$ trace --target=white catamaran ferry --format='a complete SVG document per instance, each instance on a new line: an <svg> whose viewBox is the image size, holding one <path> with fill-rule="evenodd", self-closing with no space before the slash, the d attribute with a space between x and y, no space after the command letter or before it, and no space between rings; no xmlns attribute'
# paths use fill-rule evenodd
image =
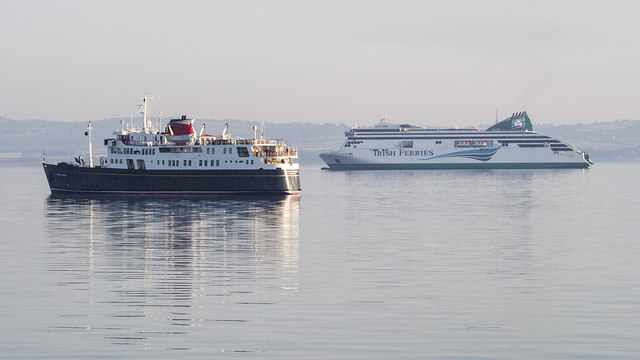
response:
<svg viewBox="0 0 640 360"><path fill-rule="evenodd" d="M587 168L593 164L589 159L589 155L560 140L533 131L531 120L526 112L519 112L483 131L476 128L462 129L441 129L420 127L411 125L391 125L384 116L378 124L372 127L354 127L345 133L346 141L338 151L319 154L331 170L386 169L462 169L493 168Z"/></svg>
<svg viewBox="0 0 640 360"><path fill-rule="evenodd" d="M52 163L42 163L52 193L142 194L204 194L237 193L267 193L298 194L300 189L298 157L296 148L289 147L281 140L258 137L254 125L254 138L248 139L230 137L226 125L221 135L204 135L205 124L197 134L193 126L194 120L186 117L171 120L163 131L154 130L147 118L147 108L148 96L144 96L141 108L143 119L143 129L122 127L113 133L113 137L104 140L108 155L99 157L99 164L94 164L90 139L88 161L79 156L70 162ZM91 139L91 122L85 134Z"/></svg>

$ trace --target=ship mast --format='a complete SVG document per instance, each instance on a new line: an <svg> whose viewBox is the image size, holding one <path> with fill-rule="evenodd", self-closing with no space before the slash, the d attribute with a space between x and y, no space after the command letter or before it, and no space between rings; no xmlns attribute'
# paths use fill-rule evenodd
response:
<svg viewBox="0 0 640 360"><path fill-rule="evenodd" d="M147 104L149 99L150 101L151 97L147 94L143 97L142 96L143 104L139 106L140 113L143 115L143 130L144 134L149 132L147 120Z"/></svg>
<svg viewBox="0 0 640 360"><path fill-rule="evenodd" d="M92 149L92 131L91 120L90 122L89 120L86 134L89 138L89 167L93 168Z"/></svg>

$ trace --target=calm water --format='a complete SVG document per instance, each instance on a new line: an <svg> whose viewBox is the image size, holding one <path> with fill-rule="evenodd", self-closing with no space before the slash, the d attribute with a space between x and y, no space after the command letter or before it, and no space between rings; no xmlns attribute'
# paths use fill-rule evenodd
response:
<svg viewBox="0 0 640 360"><path fill-rule="evenodd" d="M182 358L315 359L632 359L640 357L640 164L599 164L590 170L324 172L310 165L302 169L302 194L298 197L148 198L51 197L41 168L0 164L0 248L4 257L0 265L0 357L62 359Z"/></svg>

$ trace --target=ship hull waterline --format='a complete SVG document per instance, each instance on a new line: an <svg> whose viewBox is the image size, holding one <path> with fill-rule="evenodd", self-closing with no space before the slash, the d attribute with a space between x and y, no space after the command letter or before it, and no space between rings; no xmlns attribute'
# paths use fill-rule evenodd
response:
<svg viewBox="0 0 640 360"><path fill-rule="evenodd" d="M545 163L532 163L433 163L429 164L413 163L365 163L343 164L331 163L327 164L329 170L341 171L344 170L383 170L400 169L447 170L487 169L586 169L590 167L588 163L567 162Z"/></svg>

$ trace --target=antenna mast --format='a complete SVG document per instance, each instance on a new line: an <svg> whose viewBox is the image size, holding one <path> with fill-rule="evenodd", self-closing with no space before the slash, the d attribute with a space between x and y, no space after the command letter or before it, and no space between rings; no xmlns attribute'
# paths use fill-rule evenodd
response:
<svg viewBox="0 0 640 360"><path fill-rule="evenodd" d="M89 121L88 124L86 135L88 135L89 139L89 167L93 168L92 151L92 130L91 121Z"/></svg>

